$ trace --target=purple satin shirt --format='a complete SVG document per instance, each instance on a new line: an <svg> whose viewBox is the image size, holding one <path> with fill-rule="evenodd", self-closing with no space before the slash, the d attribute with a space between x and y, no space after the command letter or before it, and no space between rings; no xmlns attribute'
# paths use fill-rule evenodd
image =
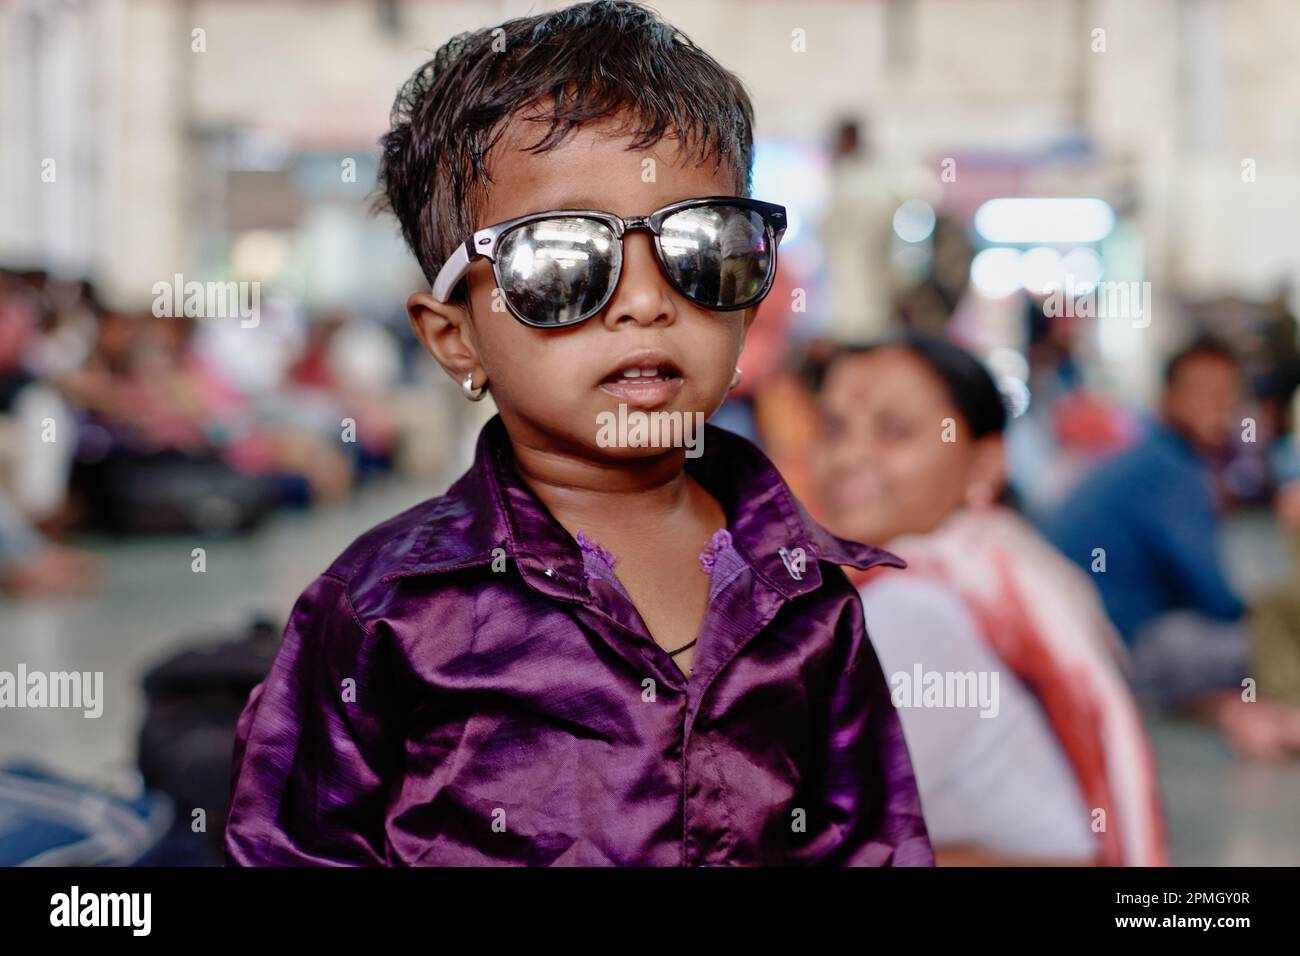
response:
<svg viewBox="0 0 1300 956"><path fill-rule="evenodd" d="M226 849L231 865L932 865L933 857L899 720L863 621L859 597L838 565L903 564L888 552L839 539L811 520L768 459L745 439L706 425L703 454L685 467L724 506L729 527L713 537L698 570L711 576L710 597L688 681L648 632L613 570L616 560L587 535L570 536L515 473L504 425L496 416L481 431L473 467L447 491L360 536L298 599L269 676L254 690L238 724Z"/></svg>

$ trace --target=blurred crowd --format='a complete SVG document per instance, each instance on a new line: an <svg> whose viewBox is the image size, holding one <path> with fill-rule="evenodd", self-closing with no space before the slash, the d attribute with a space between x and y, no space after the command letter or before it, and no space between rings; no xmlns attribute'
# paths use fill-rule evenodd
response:
<svg viewBox="0 0 1300 956"><path fill-rule="evenodd" d="M969 280L974 251L967 226L938 216L926 275L895 290L882 310L853 313L858 298L831 306L836 336L803 341L744 401L760 439L815 515L843 537L885 547L908 559L908 570L879 569L857 576L872 639L887 678L1000 674L1000 701L995 716L945 701L921 707L904 692L896 698L941 864L1165 864L1169 859L1156 767L1143 719L1153 713L1209 722L1241 759L1271 763L1300 755L1300 378L1296 319L1279 299L1254 308L1265 319L1235 339L1215 333L1249 326L1229 321L1244 303L1181 303L1172 349L1159 358L1158 384L1148 405L1120 401L1086 371L1100 323L1085 312L1048 309L1045 296L1022 288L1006 296L1022 318L1008 357L973 321L981 294ZM1223 529L1228 521L1250 521L1255 552L1277 545L1292 561L1248 595L1238 590L1244 576L1226 564ZM880 256L880 202L834 201L839 235L856 209L862 255ZM852 289L862 274L830 283Z"/></svg>
<svg viewBox="0 0 1300 956"><path fill-rule="evenodd" d="M92 283L35 270L0 269L0 574L0 587L19 596L47 595L95 589L103 577L98 561L62 543L70 531L81 528L116 534L188 532L223 534L251 530L274 510L340 500L359 484L392 468L399 437L392 394L403 372L401 341L381 324L359 321L340 311L308 316L284 303L269 302L259 324L268 324L255 343L239 324L110 307L99 301Z"/></svg>

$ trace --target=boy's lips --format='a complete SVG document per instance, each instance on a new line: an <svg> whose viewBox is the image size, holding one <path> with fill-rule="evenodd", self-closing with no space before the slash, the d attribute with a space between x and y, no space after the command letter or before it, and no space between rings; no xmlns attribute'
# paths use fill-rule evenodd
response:
<svg viewBox="0 0 1300 956"><path fill-rule="evenodd" d="M599 386L601 390L618 398L630 406L652 408L666 404L680 391L684 383L683 379L678 377L638 383L612 382L603 383Z"/></svg>
<svg viewBox="0 0 1300 956"><path fill-rule="evenodd" d="M624 357L598 384L599 389L620 399L630 405L649 408L664 404L680 392L684 382L679 366L665 353L659 350L639 350Z"/></svg>

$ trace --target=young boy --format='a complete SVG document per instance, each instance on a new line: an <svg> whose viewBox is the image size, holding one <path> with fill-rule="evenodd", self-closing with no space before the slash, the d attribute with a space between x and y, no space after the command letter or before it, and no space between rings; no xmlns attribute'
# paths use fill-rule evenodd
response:
<svg viewBox="0 0 1300 956"><path fill-rule="evenodd" d="M753 110L739 80L648 10L626 2L577 5L452 39L401 90L384 146L381 185L433 289L410 296L407 310L420 341L474 401L490 388L499 413L481 430L474 465L447 491L362 535L297 602L271 675L256 689L239 723L227 848L232 864L797 865L933 864L900 724L864 626L860 603L839 565L900 564L887 552L837 539L810 519L771 464L752 444L708 425L695 449L683 437L723 402L756 307L771 286L785 210L749 198ZM680 429L667 441L620 428L639 413Z"/></svg>

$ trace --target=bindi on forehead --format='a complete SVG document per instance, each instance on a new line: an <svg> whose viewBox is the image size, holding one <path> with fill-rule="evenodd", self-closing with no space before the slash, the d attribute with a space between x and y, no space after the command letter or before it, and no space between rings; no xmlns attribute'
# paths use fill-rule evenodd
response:
<svg viewBox="0 0 1300 956"><path fill-rule="evenodd" d="M829 390L840 394L851 401L864 401L876 396L887 383L887 378L884 382L874 367L874 355L850 355L839 359L830 374Z"/></svg>
<svg viewBox="0 0 1300 956"><path fill-rule="evenodd" d="M911 407L935 402L946 406L950 404L947 393L926 366L907 353L894 350L880 350L863 355L849 356L841 360L834 372L834 390L844 402L856 406L886 403L899 404Z"/></svg>

